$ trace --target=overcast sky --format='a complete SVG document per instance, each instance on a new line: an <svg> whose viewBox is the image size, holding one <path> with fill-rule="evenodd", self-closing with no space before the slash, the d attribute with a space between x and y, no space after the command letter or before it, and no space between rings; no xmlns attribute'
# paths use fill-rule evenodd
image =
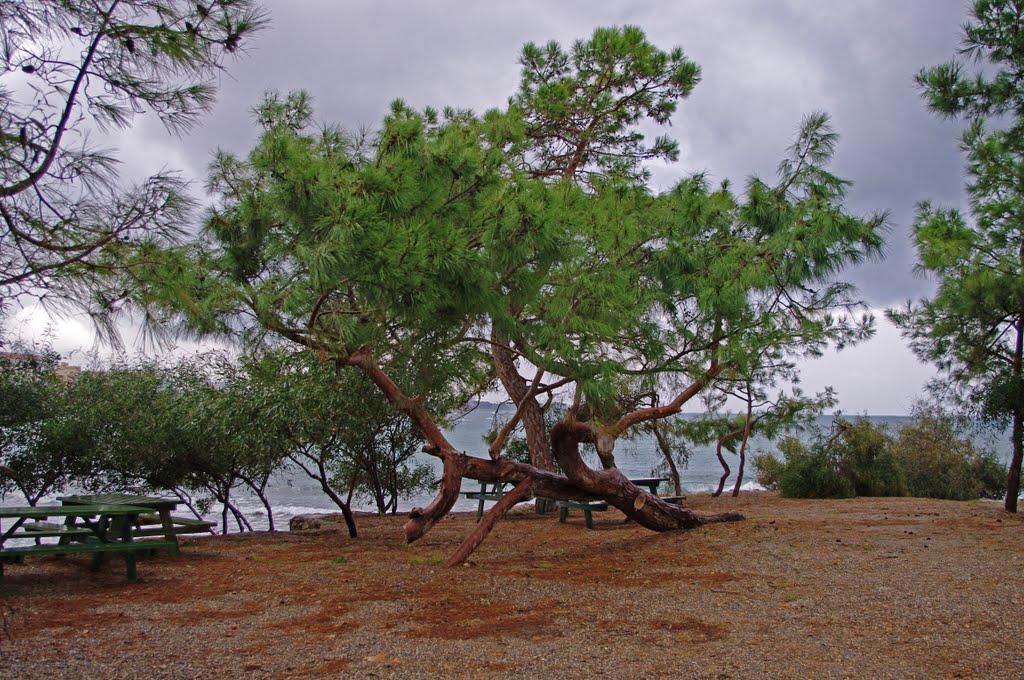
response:
<svg viewBox="0 0 1024 680"><path fill-rule="evenodd" d="M880 309L929 293L930 283L912 274L913 256L908 237L915 204L924 199L951 206L964 203L962 161L957 151L958 126L927 113L911 80L918 70L953 57L967 5L960 0L701 0L647 1L585 0L481 2L449 0L418 2L391 0L264 0L274 25L248 43L247 52L222 79L219 103L203 125L182 139L169 137L156 119L145 119L110 143L120 147L126 177L173 167L196 179L196 191L201 193L204 168L216 146L244 154L256 137L248 113L266 90L306 89L314 98L318 119L353 129L378 124L392 99L402 98L415 107L448 105L479 110L503 106L518 84L517 56L523 43L555 39L565 44L590 35L596 26L631 24L641 26L655 44L666 49L677 46L702 67L702 82L680 107L668 132L682 143L679 163L655 170L656 188L666 188L683 175L705 170L714 179L741 182L752 173L770 179L802 116L819 109L829 113L841 137L834 170L855 183L847 205L856 213L889 210L892 221L886 260L858 267L851 275L871 308ZM932 370L917 363L893 330L882 321L878 337L869 343L805 366L805 388L836 387L845 412L904 414ZM61 322L57 347L63 350L92 342L86 325ZM24 328L37 328L45 323L36 315Z"/></svg>

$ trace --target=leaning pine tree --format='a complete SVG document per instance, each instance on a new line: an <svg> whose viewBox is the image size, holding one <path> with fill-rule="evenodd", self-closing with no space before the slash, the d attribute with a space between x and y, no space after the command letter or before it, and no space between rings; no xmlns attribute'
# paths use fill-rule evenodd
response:
<svg viewBox="0 0 1024 680"><path fill-rule="evenodd" d="M720 377L749 374L758 355L797 356L870 335L872 319L849 314L858 305L848 285L835 279L844 267L880 250L883 216L853 217L842 206L846 182L826 170L836 141L823 114L808 117L772 184L752 178L741 196L692 176L662 195L648 189L645 158L676 158L676 144L661 137L648 146L636 127L643 122L667 123L677 104L698 82L699 70L678 50L663 52L649 43L639 28L600 29L567 52L555 44L523 50L523 87L504 112L418 111L396 101L375 139L359 141L334 128L314 127L306 96L270 97L258 111L264 134L246 158L218 153L209 185L220 195L200 239L184 248L154 250L132 270L140 283L135 298L156 320L184 322L190 331L299 345L331 365L358 369L417 426L444 467L438 495L427 507L414 509L404 531L411 542L422 536L453 507L463 478L513 483L514 489L495 505L447 563L461 564L511 505L532 495L558 499L606 500L642 526L661 532L742 518L735 513L705 517L649 494L629 482L616 466L615 442L643 423L672 416ZM486 389L497 376L518 406L483 457L460 453L444 436L426 397L439 391L463 393ZM533 464L515 462L501 455L512 428L525 419ZM567 408L548 428L540 404L557 391ZM580 454L583 446L595 447L601 466L590 467ZM654 391L663 396L654 407L629 397ZM549 470L548 450L562 472Z"/></svg>

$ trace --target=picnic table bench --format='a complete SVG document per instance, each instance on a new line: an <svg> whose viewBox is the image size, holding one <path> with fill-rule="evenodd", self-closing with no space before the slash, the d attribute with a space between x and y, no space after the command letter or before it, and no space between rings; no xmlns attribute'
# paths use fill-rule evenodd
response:
<svg viewBox="0 0 1024 680"><path fill-rule="evenodd" d="M480 487L478 491L470 490L460 492L468 499L478 501L477 516L478 521L483 515L485 502L490 501L498 501L504 496L506 483L502 482L489 483L485 481L480 481Z"/></svg>
<svg viewBox="0 0 1024 680"><path fill-rule="evenodd" d="M481 480L479 490L464 490L459 492L468 499L478 501L477 516L478 521L482 517L484 510L484 503L490 501L499 501L506 493L505 487L510 483L504 482L499 482L489 483ZM536 497L538 498L527 497L519 501L519 503L532 501L534 500L539 501L537 510L541 515L546 512L548 504L552 503L551 499Z"/></svg>
<svg viewBox="0 0 1024 680"><path fill-rule="evenodd" d="M82 553L93 555L92 569L98 569L105 554L122 553L125 558L127 580L137 581L136 553L162 547L177 549L176 543L165 540L134 541L132 530L136 518L149 509L125 504L66 505L64 506L26 506L0 507L0 519L14 519L13 524L0 534L0 580L3 580L3 564L23 562L24 557L34 555L62 555ZM37 539L34 545L10 545L11 539ZM55 544L42 544L37 540L44 537L59 537L62 542ZM52 517L65 517L65 525L50 524L47 520ZM33 522L26 525L27 519Z"/></svg>
<svg viewBox="0 0 1024 680"><path fill-rule="evenodd" d="M609 506L606 501L579 501L559 500L554 503L559 509L559 523L565 523L570 509L575 509L584 510L585 526L589 529L593 529L593 522L592 513L595 512L607 511Z"/></svg>

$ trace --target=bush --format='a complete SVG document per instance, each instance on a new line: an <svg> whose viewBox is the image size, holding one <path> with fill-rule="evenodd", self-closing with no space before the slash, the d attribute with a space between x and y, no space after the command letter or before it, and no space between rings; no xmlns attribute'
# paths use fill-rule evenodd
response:
<svg viewBox="0 0 1024 680"><path fill-rule="evenodd" d="M832 438L840 474L852 484L855 494L859 496L905 496L909 494L904 473L893 454L893 440L884 425L875 425L863 417L851 422L837 418L835 425L838 435Z"/></svg>
<svg viewBox="0 0 1024 680"><path fill-rule="evenodd" d="M1005 493L1006 469L991 452L978 449L967 432L958 427L956 421L952 416L933 407L920 406L915 408L912 419L900 432L894 443L894 455L905 473L910 492L913 496L959 500L982 498L1002 498Z"/></svg>
<svg viewBox="0 0 1024 680"><path fill-rule="evenodd" d="M753 461L755 472L756 480L759 485L770 491L777 491L779 482L784 465L784 463L770 453L759 453L754 457Z"/></svg>
<svg viewBox="0 0 1024 680"><path fill-rule="evenodd" d="M770 482L773 477L780 495L789 498L842 498L855 496L853 485L841 475L838 463L829 448L820 442L807 446L795 438L789 437L780 442L780 450L785 456L784 462L771 457L758 456L755 460L760 483L767 473Z"/></svg>
<svg viewBox="0 0 1024 680"><path fill-rule="evenodd" d="M784 439L780 444L780 450L785 458L781 461L769 455L758 456L755 460L759 483L769 489L777 489L782 496L793 498L846 498L856 496L898 496L907 494L905 478L891 451L891 439L883 426L875 426L863 418L853 422L837 419L832 433L827 438L819 434L809 446L794 438Z"/></svg>
<svg viewBox="0 0 1024 680"><path fill-rule="evenodd" d="M916 407L911 420L895 435L890 434L885 426L875 425L864 419L853 421L836 419L833 432L828 438L819 435L810 446L790 437L779 444L785 460L764 454L754 459L758 483L770 490L778 490L782 496L796 498L830 498L858 496L911 496L959 500L982 498L1001 498L1004 493L1006 469L992 453L979 450L968 435L957 427L955 418L935 408Z"/></svg>

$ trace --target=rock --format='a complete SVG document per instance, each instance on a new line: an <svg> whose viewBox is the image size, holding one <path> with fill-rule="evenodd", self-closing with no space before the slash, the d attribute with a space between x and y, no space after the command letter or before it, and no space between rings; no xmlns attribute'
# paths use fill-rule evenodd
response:
<svg viewBox="0 0 1024 680"><path fill-rule="evenodd" d="M343 528L344 522L344 516L340 513L329 513L331 514L298 515L291 517L289 521L289 531L294 532L314 532L337 531Z"/></svg>

